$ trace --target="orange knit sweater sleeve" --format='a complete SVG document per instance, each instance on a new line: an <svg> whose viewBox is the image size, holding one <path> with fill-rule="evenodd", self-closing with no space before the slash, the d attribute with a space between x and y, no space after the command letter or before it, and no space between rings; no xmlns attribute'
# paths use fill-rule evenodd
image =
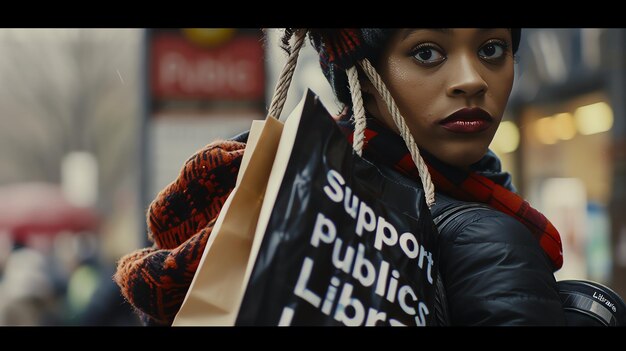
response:
<svg viewBox="0 0 626 351"><path fill-rule="evenodd" d="M194 275L220 210L234 187L244 150L246 144L233 141L217 141L206 146L187 160L176 179L160 192L151 204L147 213L148 235L155 244L151 247L137 250L123 257L119 260L114 279L119 286L124 297L137 311L142 318L151 324L171 324L183 301Z"/></svg>

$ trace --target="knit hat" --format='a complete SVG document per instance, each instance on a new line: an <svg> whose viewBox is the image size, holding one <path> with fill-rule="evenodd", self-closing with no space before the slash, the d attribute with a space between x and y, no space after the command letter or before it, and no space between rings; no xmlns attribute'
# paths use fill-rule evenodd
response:
<svg viewBox="0 0 626 351"><path fill-rule="evenodd" d="M346 72L347 68L351 67L359 60L367 58L371 61L375 62L392 34L398 29L394 28L333 28L331 29L309 29L308 34L313 46L319 54L322 71L332 87L338 99L346 105L350 105L351 99ZM521 28L512 28L511 32L513 44L513 54L517 51L520 40Z"/></svg>

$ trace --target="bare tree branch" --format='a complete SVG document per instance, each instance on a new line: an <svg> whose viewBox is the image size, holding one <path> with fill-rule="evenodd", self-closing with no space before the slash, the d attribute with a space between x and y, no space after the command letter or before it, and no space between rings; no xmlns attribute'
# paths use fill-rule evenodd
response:
<svg viewBox="0 0 626 351"><path fill-rule="evenodd" d="M101 192L101 204L105 207L112 203L111 196L122 179L127 179L137 171L131 165L136 164L139 128L139 66L141 30L132 29L0 29L0 82L0 159L10 163L0 168L0 183L15 181L16 174L28 175L28 179L44 180L54 182L59 182L59 165L66 154L74 150L85 150L93 153L98 160L100 172L100 188L107 190Z"/></svg>

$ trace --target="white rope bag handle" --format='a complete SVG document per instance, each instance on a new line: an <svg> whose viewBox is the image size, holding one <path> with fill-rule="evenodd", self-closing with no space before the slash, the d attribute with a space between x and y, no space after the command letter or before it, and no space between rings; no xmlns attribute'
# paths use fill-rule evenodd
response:
<svg viewBox="0 0 626 351"><path fill-rule="evenodd" d="M292 80L300 50L303 45L307 30L303 29L299 29L294 34L295 40L294 44L289 47L291 52L287 61L282 70L275 88L272 100L269 109L268 116L272 116L278 119L280 116L286 100L288 90Z"/></svg>
<svg viewBox="0 0 626 351"><path fill-rule="evenodd" d="M411 133L399 111L393 98L375 69L367 59L362 59L358 63L385 102L402 137L411 154L412 159L416 166L425 192L426 202L430 210L435 202L435 190L427 167L422 157ZM288 59L280 74L269 109L268 116L279 118L285 103L288 90L292 80L300 50L303 45L307 30L299 29L294 34L295 39ZM364 144L366 121L362 93L356 66L352 66L347 71L353 107L355 122L355 128L353 146L354 151L361 157Z"/></svg>
<svg viewBox="0 0 626 351"><path fill-rule="evenodd" d="M423 186L427 205L430 210L435 203L435 189L427 167L421 155L413 137L392 96L381 78L369 61L365 58L358 62L378 92L385 102L387 107L393 118L394 123L400 131L400 134L409 150L413 161L417 168L419 176ZM366 124L365 114L363 106L362 94L358 76L357 68L354 66L347 70L348 78L352 97L355 122L355 127L353 147L356 152L361 156L365 137L364 132Z"/></svg>

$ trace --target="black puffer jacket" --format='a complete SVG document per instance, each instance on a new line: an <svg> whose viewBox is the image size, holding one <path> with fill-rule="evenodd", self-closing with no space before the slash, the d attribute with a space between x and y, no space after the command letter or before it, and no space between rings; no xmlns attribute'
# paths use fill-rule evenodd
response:
<svg viewBox="0 0 626 351"><path fill-rule="evenodd" d="M481 326L565 325L565 317L550 260L530 231L516 219L484 204L461 201L437 192L436 203L431 210L432 216L439 229L440 235L439 267L447 298L450 325L467 326L483 325ZM501 172L500 160L490 151L481 161L472 166L473 170L514 191L509 173ZM378 167L390 178L407 185L421 187L419 182L379 163Z"/></svg>
<svg viewBox="0 0 626 351"><path fill-rule="evenodd" d="M440 270L446 290L449 312L452 325L565 325L565 319L550 261L536 240L525 226L512 217L481 204L472 204L453 199L438 193L436 197L437 202L431 211L434 219L441 220L439 227L441 237L440 254Z"/></svg>

